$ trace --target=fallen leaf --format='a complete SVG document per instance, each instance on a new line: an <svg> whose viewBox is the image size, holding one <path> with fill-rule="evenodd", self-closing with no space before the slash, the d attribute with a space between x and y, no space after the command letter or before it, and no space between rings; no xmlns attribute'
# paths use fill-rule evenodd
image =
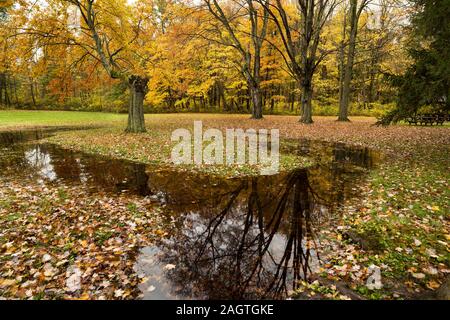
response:
<svg viewBox="0 0 450 320"><path fill-rule="evenodd" d="M164 270L171 270L176 268L176 266L172 264L168 264L164 266Z"/></svg>

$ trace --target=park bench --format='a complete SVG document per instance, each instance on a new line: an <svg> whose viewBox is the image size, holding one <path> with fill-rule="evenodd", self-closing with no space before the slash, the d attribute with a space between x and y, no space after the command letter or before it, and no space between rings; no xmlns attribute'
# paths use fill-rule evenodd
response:
<svg viewBox="0 0 450 320"><path fill-rule="evenodd" d="M410 126L411 125L419 125L417 124L424 125L430 125L432 126L434 124L439 125L443 125L445 121L449 121L449 115L447 114L440 113L438 114L426 114L410 116L411 117L406 118L406 122L408 122Z"/></svg>

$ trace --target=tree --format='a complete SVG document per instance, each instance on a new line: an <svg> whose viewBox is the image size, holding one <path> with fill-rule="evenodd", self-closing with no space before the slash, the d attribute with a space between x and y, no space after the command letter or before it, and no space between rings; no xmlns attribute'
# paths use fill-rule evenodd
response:
<svg viewBox="0 0 450 320"><path fill-rule="evenodd" d="M342 104L343 119L347 118L349 101L362 102L368 108L392 103L394 97L392 84L382 81L385 73L402 74L408 62L403 49L407 33L402 29L409 20L405 18L406 10L400 0L378 0L371 5L369 10L358 11L371 0L349 0L347 9L332 13L340 0L301 0L297 2L281 0L204 0L199 2L166 0L153 0L145 3L126 0L54 0L36 1L21 0L16 2L9 0L7 9L0 17L0 99L3 104L20 107L100 111L130 111L129 131L143 131L143 105L154 111L215 111L249 113L255 118L261 117L264 112L302 112L301 122L312 123L312 101L321 114L337 114L336 106Z"/></svg>
<svg viewBox="0 0 450 320"><path fill-rule="evenodd" d="M401 2L396 0L379 0L370 7L370 10L365 10L361 16L360 21L361 26L358 31L356 54L355 58L353 74L351 100L358 103L357 108L370 109L376 105L393 102L393 97L395 97L395 87L386 82L383 75L388 73L397 74L401 74L405 72L406 68L410 63L404 49L405 42L407 39L407 32L405 32L403 24L408 21L405 8L401 6Z"/></svg>
<svg viewBox="0 0 450 320"><path fill-rule="evenodd" d="M11 63L10 58L8 54L7 38L7 34L0 34L0 44L6 44L1 46L0 51L0 103L9 106L11 101L10 94L8 90L9 76L9 68ZM12 3L11 1L2 1L0 4L0 27L4 29L3 25L8 22L8 9L11 7Z"/></svg>
<svg viewBox="0 0 450 320"><path fill-rule="evenodd" d="M127 132L146 132L145 126L143 104L145 96L148 90L148 79L144 74L143 69L139 70L145 62L146 58L141 55L138 49L144 42L144 37L141 36L147 24L143 20L146 14L145 7L138 7L138 12L134 12L123 3L111 5L111 1L104 4L121 10L113 13L102 22L100 20L99 14L101 5L93 0L86 0L82 1L74 0L65 0L77 7L85 24L86 29L90 34L92 43L91 45L94 49L91 53L96 53L96 57L110 76L127 82L130 90L130 102L129 106ZM101 27L100 23L107 23L113 32L109 33L105 29ZM116 41L119 39L119 44L112 48L112 42ZM145 36L151 36L150 32L146 32ZM111 18L118 18L118 23ZM124 65L120 62L124 58ZM136 19L133 14L138 14ZM136 50L134 55L132 50ZM125 35L121 32L125 31ZM94 4L97 3L98 7Z"/></svg>
<svg viewBox="0 0 450 320"><path fill-rule="evenodd" d="M313 76L318 66L322 61L330 52L327 50L320 50L319 46L321 38L321 32L337 4L336 0L299 0L298 5L294 8L287 8L283 5L281 0L275 0L275 4L268 4L261 2L264 7L269 14L276 25L284 46L285 52L279 50L283 57L291 73L299 84L302 92L302 115L300 121L307 124L313 123L312 116L312 108L313 86L312 82ZM294 10L294 19L289 17L289 10Z"/></svg>
<svg viewBox="0 0 450 320"><path fill-rule="evenodd" d="M44 10L34 9L32 16L26 25L16 29L16 36L23 35L30 37L34 50L43 49L54 46L74 47L72 61L69 66L75 66L81 63L92 63L96 66L100 65L112 79L118 79L127 84L130 93L127 132L145 132L143 102L148 90L148 79L145 66L148 58L151 54L148 48L148 42L153 40L155 32L153 25L146 19L153 13L151 4L138 4L131 6L124 0L119 1L105 0L55 0L49 2L49 6Z"/></svg>
<svg viewBox="0 0 450 320"><path fill-rule="evenodd" d="M255 5L254 0L245 0L236 3L235 7L231 7L228 14L217 0L204 0L205 5L211 14L221 25L225 30L228 36L226 37L221 37L220 42L228 46L235 48L242 58L241 67L241 71L247 83L250 92L252 103L252 119L259 119L263 118L262 109L261 76L261 49L266 35L268 20L268 12L264 9L262 14ZM249 31L240 29L237 19L243 14L246 16L250 24ZM242 38L242 34L251 38L248 46ZM269 0L260 0L262 5L267 7L269 4Z"/></svg>
<svg viewBox="0 0 450 320"><path fill-rule="evenodd" d="M415 9L411 21L412 38L409 45L408 52L413 62L402 76L389 75L391 82L398 88L397 103L397 108L385 115L377 124L386 125L400 120L419 111L421 107L427 106L436 111L449 113L450 109L450 48L449 44L450 34L450 2L446 0L412 0Z"/></svg>
<svg viewBox="0 0 450 320"><path fill-rule="evenodd" d="M344 59L344 47L345 35L347 31L346 24L347 19L345 17L343 31L344 37L341 44L340 51L340 84L339 107L339 112L338 121L349 121L348 116L348 111L350 99L350 86L353 75L353 71L355 54L358 26L360 17L365 7L369 4L371 0L360 0L359 5L357 0L350 0L350 7L348 12L349 18L348 20L349 24L349 29L348 31L349 35L348 48L345 62Z"/></svg>

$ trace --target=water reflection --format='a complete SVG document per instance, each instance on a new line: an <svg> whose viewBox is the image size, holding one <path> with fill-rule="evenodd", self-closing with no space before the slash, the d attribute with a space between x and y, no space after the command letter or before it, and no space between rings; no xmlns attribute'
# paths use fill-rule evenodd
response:
<svg viewBox="0 0 450 320"><path fill-rule="evenodd" d="M341 166L346 165L352 165L368 169L372 168L376 163L380 161L380 154L366 147L352 147L343 143L320 142L304 139L298 140L288 140L284 145L283 143L281 151L304 156L312 157L319 161L332 163L332 164Z"/></svg>
<svg viewBox="0 0 450 320"><path fill-rule="evenodd" d="M315 271L320 256L316 249L315 233L325 221L330 221L342 200L352 195L353 187L361 175L361 171L353 171L334 165L319 166L309 169L301 169L285 174L247 178L223 180L208 176L176 177L169 178L162 172L149 172L149 186L164 196L163 201L171 216L176 218L177 228L168 240L143 250L135 269L149 280L141 288L146 299L173 299L177 298L216 299L257 299L286 297L287 293L297 287L298 280L307 278L308 274Z"/></svg>
<svg viewBox="0 0 450 320"><path fill-rule="evenodd" d="M6 148L4 143L0 157L0 176L6 177L27 178L38 180L45 180L56 184L61 183L77 184L94 192L128 192L146 196L150 193L147 182L148 178L146 171L146 165L142 164L88 155L81 153L68 151L50 144L29 143L15 143ZM0 133L0 141L2 136Z"/></svg>
<svg viewBox="0 0 450 320"><path fill-rule="evenodd" d="M57 175L51 161L52 160L49 154L42 150L43 147L38 145L34 148L24 151L24 156L27 165L35 169L39 175L50 180L55 180L57 177Z"/></svg>
<svg viewBox="0 0 450 320"><path fill-rule="evenodd" d="M178 219L179 227L174 235L154 248L144 250L137 267L137 271L151 278L142 288L146 298L247 299L276 298L284 297L289 290L296 288L297 281L306 277L313 268L318 255L314 250L314 223L322 213L319 197L309 183L308 170L297 170L288 174L270 178L266 177L242 179L229 183L226 192L220 184L214 187L217 191L221 191L219 198L210 198L209 202L204 197L201 205L196 210L191 206L181 208L179 203L168 203L169 209L179 212L187 212ZM165 191L171 196L175 193L187 191L182 186L177 190L169 190L166 185Z"/></svg>
<svg viewBox="0 0 450 320"><path fill-rule="evenodd" d="M323 224L329 222L335 217L336 209L346 198L354 196L354 187L379 158L377 154L365 148L351 148L342 144L317 143L306 140L286 145L284 152L312 156L318 164L314 167L277 175L246 178L225 179L211 176L165 170L136 163L66 151L53 145L19 142L42 137L42 133L29 133L16 136L9 133L0 135L0 177L23 177L48 181L57 185L64 183L76 184L93 192L127 192L151 197L160 203L164 213L175 222L176 227L167 239L143 249L137 260L135 267L137 272L149 280L140 286L146 299L158 299L194 298L201 299L249 299L284 298L289 291L296 288L298 280L306 278L315 271L320 257L316 247L317 238L315 234Z"/></svg>

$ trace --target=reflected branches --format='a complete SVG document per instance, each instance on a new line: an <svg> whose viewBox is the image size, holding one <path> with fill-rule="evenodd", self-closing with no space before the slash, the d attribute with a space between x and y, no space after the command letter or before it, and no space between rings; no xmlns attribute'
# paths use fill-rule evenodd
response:
<svg viewBox="0 0 450 320"><path fill-rule="evenodd" d="M238 184L222 207L217 209L217 214L212 217L206 217L199 214L189 214L184 217L184 227L172 238L160 245L164 254L160 257L163 262L177 265L177 272L170 275L170 279L174 283L173 288L178 288L176 295L199 298L227 298L234 299L267 298L279 298L287 295L288 291L296 288L297 281L306 278L311 269L309 264L318 255L314 250L314 232L311 222L313 215L315 199L306 170L297 170L284 177L282 181L277 180L275 184L265 183L259 178L250 178ZM270 201L266 201L273 185L281 185L281 192Z"/></svg>

